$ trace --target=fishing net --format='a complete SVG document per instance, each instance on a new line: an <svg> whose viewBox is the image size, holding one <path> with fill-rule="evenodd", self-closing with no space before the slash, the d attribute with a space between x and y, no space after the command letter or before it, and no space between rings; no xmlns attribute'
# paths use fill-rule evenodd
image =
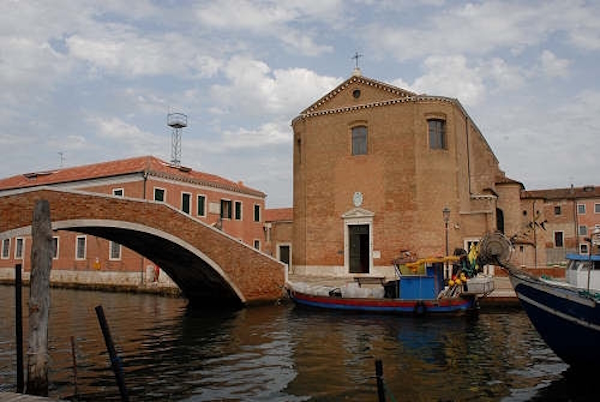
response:
<svg viewBox="0 0 600 402"><path fill-rule="evenodd" d="M509 263L512 250L511 242L503 235L499 233L489 233L483 237L479 244L479 253L477 258L478 264L482 266L488 264L496 264L505 265Z"/></svg>

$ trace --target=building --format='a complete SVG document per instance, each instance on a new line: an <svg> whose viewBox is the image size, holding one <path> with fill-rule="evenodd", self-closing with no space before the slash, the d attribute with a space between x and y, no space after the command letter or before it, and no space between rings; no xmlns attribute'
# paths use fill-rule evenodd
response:
<svg viewBox="0 0 600 402"><path fill-rule="evenodd" d="M538 259L544 264L551 265L563 265L566 253L575 253L588 254L590 250L590 240L595 229L600 229L600 188L594 186L574 187L569 188L523 191L522 196L523 201L529 203L536 214L528 224L533 237L541 239L545 251L542 255L538 255Z"/></svg>
<svg viewBox="0 0 600 402"><path fill-rule="evenodd" d="M213 226L260 250L264 248L264 236L263 218L266 195L239 182L234 182L218 176L195 171L189 168L170 164L152 156L146 156L89 165L39 172L28 173L0 180L0 194L7 194L29 188L47 186L133 198L165 203L205 223ZM58 230L54 236L55 251L51 279L55 282L139 287L151 284L173 285L154 263L118 244L88 235ZM22 263L26 274L30 271L30 239L23 237L2 239L0 254L0 279L13 277L15 264Z"/></svg>
<svg viewBox="0 0 600 402"><path fill-rule="evenodd" d="M276 209L266 209L264 214L265 244L265 252L278 260L287 264L290 266L292 253L293 219L293 208L278 208Z"/></svg>
<svg viewBox="0 0 600 402"><path fill-rule="evenodd" d="M393 260L406 252L421 257L450 255L457 249L467 249L485 233L499 230L509 235L522 232L524 223L520 198L523 185L506 177L495 155L477 126L457 99L438 96L420 95L362 76L358 68L352 76L304 110L292 122L294 138L293 167L294 184L293 229L293 269L296 274L341 276L362 274L394 276ZM530 254L534 244L523 242L524 254Z"/></svg>

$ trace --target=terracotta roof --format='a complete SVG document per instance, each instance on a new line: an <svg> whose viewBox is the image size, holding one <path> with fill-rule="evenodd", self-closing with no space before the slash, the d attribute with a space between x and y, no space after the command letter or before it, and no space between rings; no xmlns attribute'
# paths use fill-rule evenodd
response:
<svg viewBox="0 0 600 402"><path fill-rule="evenodd" d="M174 166L153 156L143 156L126 159L74 167L27 173L3 179L0 179L0 190L6 190L47 185L63 184L95 179L105 178L138 173L148 173L149 175L234 191L252 194L257 196L264 197L264 193L246 186L239 182L234 182L216 175L195 171L190 168Z"/></svg>
<svg viewBox="0 0 600 402"><path fill-rule="evenodd" d="M553 189L540 190L522 191L521 196L522 199L531 198L539 198L548 200L559 199L577 199L596 198L600 198L600 187L589 185L591 186L576 187Z"/></svg>
<svg viewBox="0 0 600 402"><path fill-rule="evenodd" d="M265 209L264 214L264 222L270 222L293 221L293 208L281 208L277 209Z"/></svg>
<svg viewBox="0 0 600 402"><path fill-rule="evenodd" d="M521 182L504 176L498 179L497 179L495 184L499 185L506 184L514 184L519 185L524 191L525 187Z"/></svg>

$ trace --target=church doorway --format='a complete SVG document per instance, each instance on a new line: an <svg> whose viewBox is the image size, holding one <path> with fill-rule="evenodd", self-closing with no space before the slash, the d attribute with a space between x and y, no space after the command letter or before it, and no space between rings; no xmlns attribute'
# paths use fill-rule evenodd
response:
<svg viewBox="0 0 600 402"><path fill-rule="evenodd" d="M349 245L349 269L350 273L369 273L370 252L369 241L370 238L369 233L369 225L348 225Z"/></svg>

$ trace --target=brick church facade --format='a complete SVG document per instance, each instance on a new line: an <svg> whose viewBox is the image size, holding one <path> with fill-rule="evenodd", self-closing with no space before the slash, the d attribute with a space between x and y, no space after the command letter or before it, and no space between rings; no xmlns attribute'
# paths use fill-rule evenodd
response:
<svg viewBox="0 0 600 402"><path fill-rule="evenodd" d="M440 256L453 253L456 248L466 249L486 233L499 230L509 235L522 233L526 220L523 216L520 195L524 185L506 177L499 166L499 162L483 135L457 99L438 96L420 95L362 76L357 69L351 77L300 113L293 121L293 174L294 178L293 233L293 264L295 273L311 275L394 275L392 261L406 251L419 257ZM525 234L518 239L523 246L522 252L528 256L536 246ZM447 210L445 222L443 210Z"/></svg>

